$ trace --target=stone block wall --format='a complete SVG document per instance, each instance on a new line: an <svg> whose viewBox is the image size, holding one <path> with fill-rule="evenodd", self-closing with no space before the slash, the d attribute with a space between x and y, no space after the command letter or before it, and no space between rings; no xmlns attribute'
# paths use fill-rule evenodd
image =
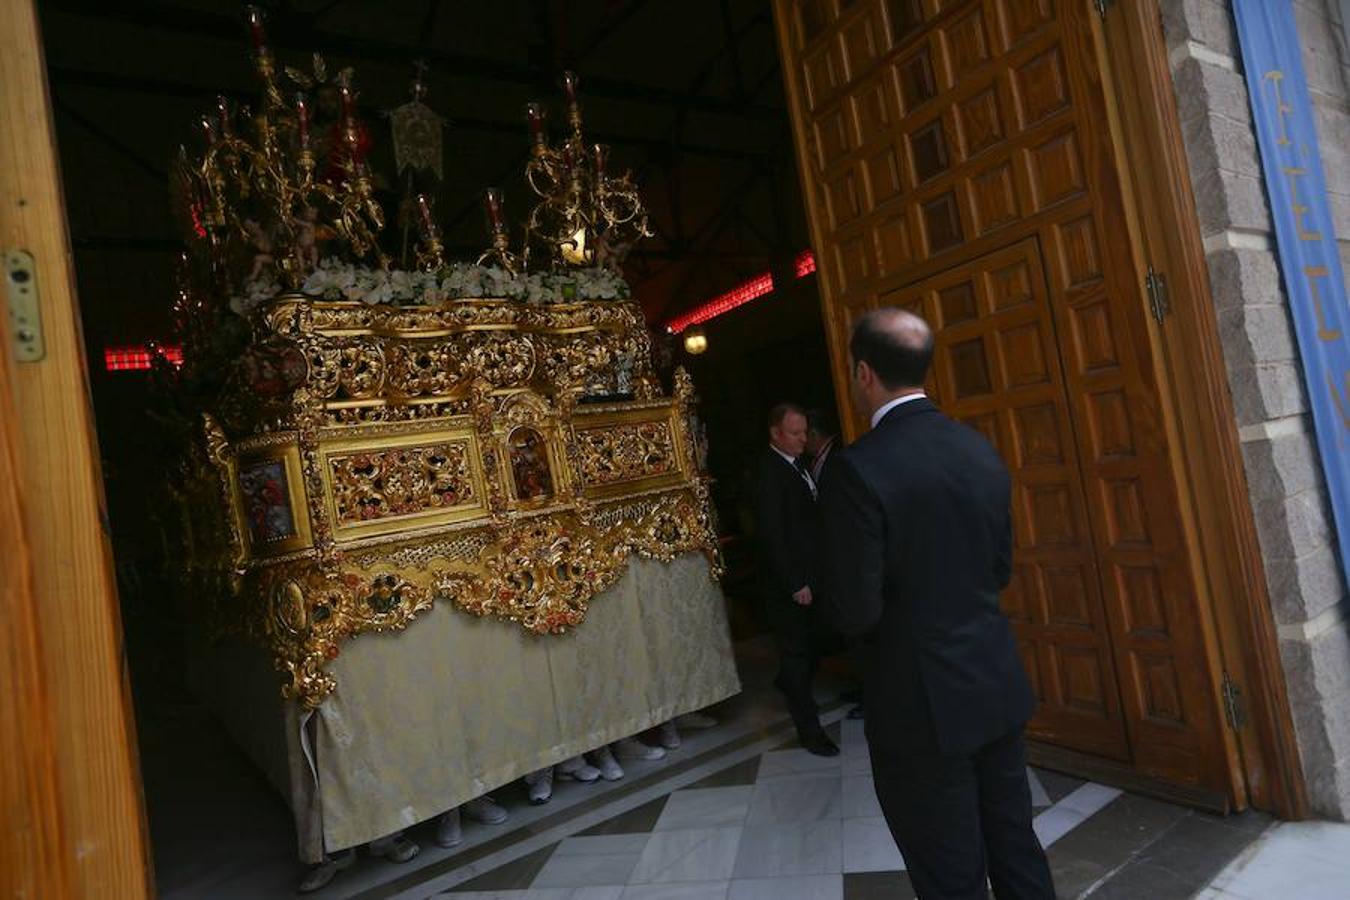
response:
<svg viewBox="0 0 1350 900"><path fill-rule="evenodd" d="M1162 0L1163 22L1230 385L1303 766L1316 815L1350 820L1350 610L1287 299L1284 293L1230 0ZM1342 259L1350 272L1350 48L1346 48L1339 0L1294 0L1308 83L1313 98L1321 152Z"/></svg>

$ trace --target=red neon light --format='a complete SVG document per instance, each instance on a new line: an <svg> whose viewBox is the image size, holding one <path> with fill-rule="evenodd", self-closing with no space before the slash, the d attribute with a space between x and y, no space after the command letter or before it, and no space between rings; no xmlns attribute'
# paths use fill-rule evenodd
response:
<svg viewBox="0 0 1350 900"><path fill-rule="evenodd" d="M766 272L670 321L666 327L670 334L679 334L691 326L706 322L773 291L774 285L771 274ZM799 253L794 260L794 274L797 279L816 272L814 253L808 249Z"/></svg>
<svg viewBox="0 0 1350 900"><path fill-rule="evenodd" d="M671 334L679 334L687 328L724 314L772 291L774 287L771 273L766 272L672 320L666 327Z"/></svg>
<svg viewBox="0 0 1350 900"><path fill-rule="evenodd" d="M146 371L151 369L155 353L160 355L175 366L181 366L183 362L183 354L181 346L159 346L153 349L145 345L104 348L105 369L110 372L127 371Z"/></svg>
<svg viewBox="0 0 1350 900"><path fill-rule="evenodd" d="M816 261L813 253L809 248L799 253L795 259L794 264L794 270L796 278L801 278L816 272Z"/></svg>

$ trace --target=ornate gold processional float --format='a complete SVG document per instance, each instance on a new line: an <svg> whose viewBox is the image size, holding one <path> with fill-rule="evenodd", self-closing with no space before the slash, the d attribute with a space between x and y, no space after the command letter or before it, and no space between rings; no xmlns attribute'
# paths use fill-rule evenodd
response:
<svg viewBox="0 0 1350 900"><path fill-rule="evenodd" d="M714 579L721 568L689 378L679 370L668 394L655 373L648 328L619 271L627 247L648 234L646 213L630 175L611 172L606 147L585 143L575 76L564 74L565 134L551 144L542 105L530 104L528 181L537 197L517 246L510 237L500 191L485 191L490 245L474 264L447 262L430 200L417 186L440 168L440 120L427 106L420 72L410 102L392 113L402 253L384 249L385 216L368 159L375 139L360 117L351 70L331 74L316 55L311 72L280 67L266 45L259 13L249 11L261 94L252 110L223 99L200 123L202 150L180 154L175 187L190 238L177 308L186 362L173 378L179 408L198 422L178 485L183 576L193 596L210 605L216 633L241 634L265 646L284 675L283 696L313 710L342 688L330 668L353 637L403 629L435 605L512 622L537 635L561 634L582 624L592 599L616 583L635 556L667 562L692 552L704 554Z"/></svg>

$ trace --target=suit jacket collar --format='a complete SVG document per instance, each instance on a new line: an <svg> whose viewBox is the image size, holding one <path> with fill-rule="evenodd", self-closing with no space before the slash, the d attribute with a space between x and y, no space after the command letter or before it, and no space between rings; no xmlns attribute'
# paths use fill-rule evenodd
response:
<svg viewBox="0 0 1350 900"><path fill-rule="evenodd" d="M936 412L937 408L928 397L922 397L915 400L898 405L888 412L877 424L874 431L885 426L891 425L925 412Z"/></svg>
<svg viewBox="0 0 1350 900"><path fill-rule="evenodd" d="M769 456L785 464L790 468L797 470L798 463L776 448L774 445L770 444L766 450Z"/></svg>
<svg viewBox="0 0 1350 900"><path fill-rule="evenodd" d="M807 483L811 475L800 465L800 461L796 463L789 461L771 445L765 450L765 457L774 472L782 473L779 477L790 473L790 483L799 488L814 500L816 495L813 489L814 481Z"/></svg>

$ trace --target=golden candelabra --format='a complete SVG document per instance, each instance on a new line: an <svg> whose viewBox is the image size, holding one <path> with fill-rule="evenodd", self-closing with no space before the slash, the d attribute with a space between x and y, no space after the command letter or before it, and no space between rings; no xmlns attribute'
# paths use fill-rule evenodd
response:
<svg viewBox="0 0 1350 900"><path fill-rule="evenodd" d="M318 232L328 227L360 258L375 252L382 268L388 264L378 247L377 236L384 226L383 211L373 197L373 188L362 145L362 127L356 115L356 97L349 83L341 83L340 147L330 148L330 161L337 161L337 177L321 177L311 139L311 113L306 96L299 92L288 109L277 82L274 61L266 43L261 12L254 6L247 10L254 48L253 60L263 89L259 110L252 118L253 132L249 139L235 132L235 117L250 118L247 108L235 110L225 96L218 99L214 118L205 115L200 122L207 147L199 162L191 167L202 203L201 225L215 240L232 233L248 243L255 253L250 279L257 278L270 262L290 288L297 289L318 263Z"/></svg>
<svg viewBox="0 0 1350 900"><path fill-rule="evenodd" d="M444 266L444 252L443 245L426 196L419 193L417 197L417 208L422 239L415 252L415 263L418 268L427 271L436 271Z"/></svg>
<svg viewBox="0 0 1350 900"><path fill-rule="evenodd" d="M578 267L598 265L617 269L632 242L650 235L647 212L629 171L617 176L608 171L608 148L602 144L588 145L583 135L582 118L577 95L578 80L574 73L564 72L561 83L566 104L568 135L558 146L549 145L544 107L535 101L527 105L526 113L534 149L525 171L530 187L540 198L528 219L523 257L528 268L533 253L544 251L550 263Z"/></svg>
<svg viewBox="0 0 1350 900"><path fill-rule="evenodd" d="M487 188L484 193L484 209L487 218L488 230L494 244L477 259L477 265L494 263L508 273L517 274L524 266L522 259L510 250L510 243L504 217L503 198L499 188Z"/></svg>

